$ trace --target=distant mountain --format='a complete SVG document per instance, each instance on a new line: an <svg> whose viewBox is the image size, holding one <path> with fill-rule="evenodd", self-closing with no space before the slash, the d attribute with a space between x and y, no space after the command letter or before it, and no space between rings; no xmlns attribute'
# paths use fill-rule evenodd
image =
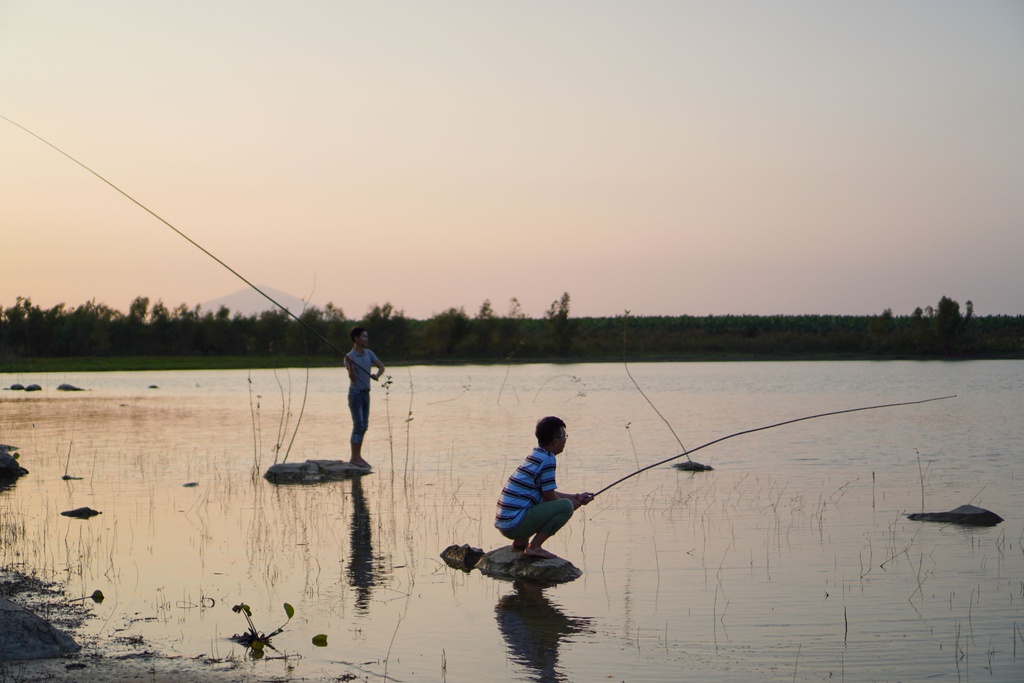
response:
<svg viewBox="0 0 1024 683"><path fill-rule="evenodd" d="M248 317L270 310L276 310L277 307L266 298L251 288L246 288L231 294L199 304L203 311L216 312L222 306L227 307L233 316L237 313ZM281 291L259 285L260 289L295 315L300 315L305 303L299 298Z"/></svg>

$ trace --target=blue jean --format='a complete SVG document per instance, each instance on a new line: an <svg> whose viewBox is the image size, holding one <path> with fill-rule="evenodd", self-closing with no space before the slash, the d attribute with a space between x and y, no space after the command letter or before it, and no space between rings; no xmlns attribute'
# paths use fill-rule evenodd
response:
<svg viewBox="0 0 1024 683"><path fill-rule="evenodd" d="M362 444L363 437L368 428L368 423L370 408L370 392L367 390L362 390L350 388L348 395L348 404L352 418L353 426L350 442L354 444Z"/></svg>

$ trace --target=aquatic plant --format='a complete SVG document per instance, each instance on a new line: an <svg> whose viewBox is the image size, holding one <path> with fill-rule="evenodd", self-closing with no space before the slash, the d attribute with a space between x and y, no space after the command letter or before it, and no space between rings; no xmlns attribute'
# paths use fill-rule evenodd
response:
<svg viewBox="0 0 1024 683"><path fill-rule="evenodd" d="M394 458L393 433L390 412L390 390L393 383L392 375L385 375L385 381L380 384L385 392L385 399L384 399L386 415L386 421L388 433L388 440L391 459L391 466L392 474L394 471Z"/></svg>
<svg viewBox="0 0 1024 683"><path fill-rule="evenodd" d="M232 612L241 613L245 617L248 628L241 634L234 634L230 639L250 649L251 656L256 659L263 657L265 648L269 646L272 650L271 638L282 633L295 614L295 610L291 604L287 603L283 605L287 618L286 622L268 634L259 631L253 623L251 607L243 602L232 607ZM319 647L326 647L328 640L326 634L318 634L312 638L312 645Z"/></svg>
<svg viewBox="0 0 1024 683"><path fill-rule="evenodd" d="M282 462L287 462L291 449L295 441L305 410L308 398L309 388L309 369L308 365L305 369L306 376L305 381L303 397L298 416ZM276 456L275 461L276 464Z"/></svg>
<svg viewBox="0 0 1024 683"><path fill-rule="evenodd" d="M84 601L91 600L98 604L102 603L104 601L105 597L101 590L96 589L91 595L72 599L68 601L71 602Z"/></svg>
<svg viewBox="0 0 1024 683"><path fill-rule="evenodd" d="M548 378L537 391L532 402L532 403L536 403L537 399L548 384L554 380L562 378L568 378L571 385L578 385L581 387L574 396L569 398L586 397L586 386L582 379L574 375L564 373Z"/></svg>
<svg viewBox="0 0 1024 683"><path fill-rule="evenodd" d="M403 475L404 480L408 482L408 467L410 455L411 439L411 435L410 424L413 419L413 398L415 393L412 378L411 369L407 367L409 378L409 405L406 420L405 418L406 434L406 454ZM464 389L468 392L468 384Z"/></svg>
<svg viewBox="0 0 1024 683"><path fill-rule="evenodd" d="M273 647L270 642L272 638L282 632L294 615L294 608L288 603L284 603L284 609L287 616L287 621L269 634L261 633L255 626L252 620L252 612L250 606L245 603L241 603L232 607L232 612L241 613L245 617L248 628L244 633L232 635L232 640L251 649L252 657L257 658L262 657L265 647Z"/></svg>

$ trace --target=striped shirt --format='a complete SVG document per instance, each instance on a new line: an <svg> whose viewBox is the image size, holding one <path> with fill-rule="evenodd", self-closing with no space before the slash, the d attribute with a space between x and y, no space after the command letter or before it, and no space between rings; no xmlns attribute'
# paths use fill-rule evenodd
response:
<svg viewBox="0 0 1024 683"><path fill-rule="evenodd" d="M503 489L497 504L495 527L501 530L511 530L519 524L529 508L543 501L542 492L556 490L556 462L555 455L539 447L532 452L510 477Z"/></svg>

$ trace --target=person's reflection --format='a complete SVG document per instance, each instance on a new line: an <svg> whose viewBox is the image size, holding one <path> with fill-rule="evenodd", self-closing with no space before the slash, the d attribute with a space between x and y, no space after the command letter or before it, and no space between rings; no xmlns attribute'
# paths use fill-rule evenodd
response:
<svg viewBox="0 0 1024 683"><path fill-rule="evenodd" d="M496 617L499 630L506 641L511 658L528 669L530 679L539 683L559 682L569 680L557 667L559 640L565 636L581 632L589 632L591 620L587 618L568 617L544 595L544 586L526 581L513 582L514 591L502 597L496 607Z"/></svg>
<svg viewBox="0 0 1024 683"><path fill-rule="evenodd" d="M368 607L372 589L378 583L375 574L375 559L373 550L371 517L363 493L360 476L352 477L352 500L353 508L350 532L350 556L346 571L350 585L356 590L355 608L364 613Z"/></svg>

